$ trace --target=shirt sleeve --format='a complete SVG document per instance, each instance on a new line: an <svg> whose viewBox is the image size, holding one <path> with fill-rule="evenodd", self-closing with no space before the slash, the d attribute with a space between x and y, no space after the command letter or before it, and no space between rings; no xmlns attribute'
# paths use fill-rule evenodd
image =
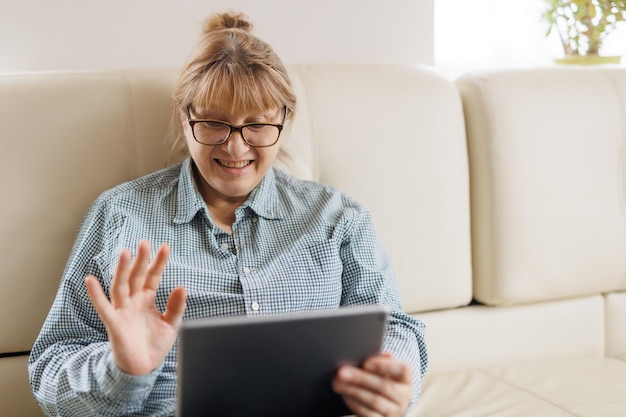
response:
<svg viewBox="0 0 626 417"><path fill-rule="evenodd" d="M419 398L422 382L428 363L424 332L426 327L421 321L405 313L402 308L396 276L391 266L390 261L376 234L371 215L365 209L356 212L340 250L341 257L344 267L342 305L365 304L382 304L388 306L390 313L383 344L383 351L389 352L396 358L410 364L413 369L413 396L409 411Z"/></svg>
<svg viewBox="0 0 626 417"><path fill-rule="evenodd" d="M106 250L110 240L111 221L109 217L106 203L100 200L94 203L84 218L65 270L54 302L31 352L28 365L31 388L37 401L47 416L68 415L93 416L130 414L141 409L155 382L160 369L143 376L135 376L124 373L115 364L107 337L106 330L88 296L84 281L85 275L92 274L102 281L105 271L99 266L98 257Z"/></svg>

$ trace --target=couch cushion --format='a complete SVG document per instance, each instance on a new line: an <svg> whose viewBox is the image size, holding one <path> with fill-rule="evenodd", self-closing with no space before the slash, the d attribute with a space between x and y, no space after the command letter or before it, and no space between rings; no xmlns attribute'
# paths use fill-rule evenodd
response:
<svg viewBox="0 0 626 417"><path fill-rule="evenodd" d="M128 130L129 148L132 160L132 178L138 177L168 166L171 145L170 136L174 132L169 130L173 120L172 93L179 76L179 69L152 69L150 70L132 70L119 72L119 82L124 91L125 101L119 104L125 106L129 118ZM176 119L177 124L181 124L180 119Z"/></svg>
<svg viewBox="0 0 626 417"><path fill-rule="evenodd" d="M3 128L3 145L0 154L0 188L5 193L0 208L0 254L0 288L0 352L26 351L30 349L52 302L78 226L86 209L102 190L133 177L133 151L129 146L130 119L125 103L125 93L118 72L64 73L0 75L0 124Z"/></svg>
<svg viewBox="0 0 626 417"><path fill-rule="evenodd" d="M626 212L626 69L602 70L598 69L551 68L499 71L464 76L456 82L463 96L468 134L472 195L472 229L475 297L481 302L500 305L562 298L615 290L625 286L626 255Z"/></svg>
<svg viewBox="0 0 626 417"><path fill-rule="evenodd" d="M429 374L514 363L523 360L539 360L567 356L604 356L605 329L603 297L598 295L575 299L507 307L494 307L477 305L443 311L424 313L417 316L426 323L426 339L429 350ZM581 338L581 329L585 330Z"/></svg>
<svg viewBox="0 0 626 417"><path fill-rule="evenodd" d="M0 358L0 411L3 416L12 417L35 417L44 415L32 395L29 386L27 367L27 356L18 356L14 357L6 357Z"/></svg>
<svg viewBox="0 0 626 417"><path fill-rule="evenodd" d="M291 173L299 178L307 180L318 180L319 176L318 167L316 159L316 146L314 138L314 132L311 117L311 110L307 95L306 88L301 76L302 69L298 67L288 67L289 75L298 100L295 119L284 131L281 137L281 149L285 151L290 158L286 161L277 158L274 164L277 167Z"/></svg>
<svg viewBox="0 0 626 417"><path fill-rule="evenodd" d="M488 416L525 417L571 417L573 416L556 405L550 404L533 394L512 386L508 383L497 379L481 370L442 374L425 380L422 391L422 395L416 407L409 413L409 417L484 417Z"/></svg>
<svg viewBox="0 0 626 417"><path fill-rule="evenodd" d="M578 416L611 417L622 416L626 406L626 363L611 358L578 356L548 360L522 363L504 367L483 368L465 372L454 372L425 377L421 400L409 416L413 417L463 416L468 417L500 416L515 417L543 417Z"/></svg>
<svg viewBox="0 0 626 417"><path fill-rule="evenodd" d="M294 67L301 78L310 115L311 129L315 136L316 170L321 181L337 186L365 204L371 211L380 236L390 256L398 276L405 309L411 312L448 308L468 304L471 299L471 280L468 178L463 116L459 95L450 81L426 68L355 65L308 65Z"/></svg>

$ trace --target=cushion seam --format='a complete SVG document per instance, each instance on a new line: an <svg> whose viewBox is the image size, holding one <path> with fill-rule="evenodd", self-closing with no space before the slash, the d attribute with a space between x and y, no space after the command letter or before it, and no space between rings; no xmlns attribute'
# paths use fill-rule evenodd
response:
<svg viewBox="0 0 626 417"><path fill-rule="evenodd" d="M486 376L496 380L504 384L519 390L559 409L565 412L574 417L589 417L584 415L575 413L573 411L551 401L521 386L506 380L502 378L492 374L484 370L476 370Z"/></svg>

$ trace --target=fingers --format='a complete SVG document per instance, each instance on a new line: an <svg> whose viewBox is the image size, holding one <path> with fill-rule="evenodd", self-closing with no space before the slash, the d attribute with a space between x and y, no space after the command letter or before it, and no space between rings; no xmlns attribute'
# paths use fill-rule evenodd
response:
<svg viewBox="0 0 626 417"><path fill-rule="evenodd" d="M85 282L88 294L98 314L104 323L107 323L109 320L112 307L96 277L90 275L85 278Z"/></svg>
<svg viewBox="0 0 626 417"><path fill-rule="evenodd" d="M171 292L169 296L165 313L163 315L163 319L171 325L175 327L178 327L182 321L182 320L186 305L186 291L184 287L177 287Z"/></svg>
<svg viewBox="0 0 626 417"><path fill-rule="evenodd" d="M413 389L412 384L411 370L409 365L393 358L389 355L380 355L369 359L363 364L363 369L347 366L340 368L336 377L333 382L333 387L336 392L343 396L344 400L351 410L360 416L396 415L401 416L409 405Z"/></svg>
<svg viewBox="0 0 626 417"><path fill-rule="evenodd" d="M412 374L410 366L405 363L395 359L388 353L384 353L384 354L370 358L364 363L363 368L371 373L403 383L412 383Z"/></svg>
<svg viewBox="0 0 626 417"><path fill-rule="evenodd" d="M356 416L363 417L387 417L396 415L390 413L384 410L391 408L383 405L379 403L379 407L382 411L376 410L367 406L363 403L353 398L344 396L344 401L346 405ZM401 416L401 414L397 416Z"/></svg>
<svg viewBox="0 0 626 417"><path fill-rule="evenodd" d="M129 268L127 259L129 255L127 250L122 251L116 273L116 277L119 273L119 287L116 292L121 296L134 294L145 289L156 291L158 287L169 256L169 246L163 243L157 252L154 259L150 263L150 242L143 240L138 243L136 255ZM124 261L121 260L124 256Z"/></svg>
<svg viewBox="0 0 626 417"><path fill-rule="evenodd" d="M129 295L129 289L128 285L130 268L130 252L126 249L121 251L115 273L112 279L110 290L112 305L117 305Z"/></svg>
<svg viewBox="0 0 626 417"><path fill-rule="evenodd" d="M169 296L165 313L161 314L156 301L157 290L169 255L169 246L161 245L152 262L150 259L150 245L146 240L138 243L136 257L132 261L130 251L126 249L121 251L116 269L110 284L111 303L96 276L89 276L84 279L88 294L97 312L105 326L114 359L119 368L130 374L143 375L156 367L165 357L172 347L185 310L186 300L186 290L182 287L175 288Z"/></svg>
<svg viewBox="0 0 626 417"><path fill-rule="evenodd" d="M147 273L150 256L150 243L142 239L138 244L135 258L132 264L129 281L130 293L131 295L143 289L146 281L146 273Z"/></svg>
<svg viewBox="0 0 626 417"><path fill-rule="evenodd" d="M344 402L353 413L360 417L382 417L401 416L404 414L399 412L399 407L395 404L384 397L375 395L370 391L364 391L355 386L346 385L339 391L335 390L342 395Z"/></svg>
<svg viewBox="0 0 626 417"><path fill-rule="evenodd" d="M164 270L168 260L169 254L169 247L167 244L163 243L156 254L155 257L148 267L145 282L143 288L155 291L158 289Z"/></svg>
<svg viewBox="0 0 626 417"><path fill-rule="evenodd" d="M397 391L398 383L385 377L360 370L358 368L346 367L342 367L338 374L338 380L348 384L349 392L354 394L357 391L363 391L364 400L372 396L378 395L393 401L399 401L400 399Z"/></svg>
<svg viewBox="0 0 626 417"><path fill-rule="evenodd" d="M117 267L111 283L111 301L116 308L122 305L128 297L146 289L156 291L158 287L169 256L169 246L163 243L155 256L154 260L150 263L150 242L143 240L138 243L135 257L131 262L131 255L129 249L123 249L120 253Z"/></svg>

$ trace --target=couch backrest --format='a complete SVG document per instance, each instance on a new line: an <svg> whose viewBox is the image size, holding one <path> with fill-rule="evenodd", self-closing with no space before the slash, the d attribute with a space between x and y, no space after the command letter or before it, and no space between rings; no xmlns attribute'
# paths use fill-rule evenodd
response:
<svg viewBox="0 0 626 417"><path fill-rule="evenodd" d="M428 68L372 66L309 66L293 67L294 76L302 88L298 93L306 107L307 115L298 115L309 118L310 133L293 132L292 141L311 134L314 151L314 169L318 180L337 186L365 204L371 211L383 243L389 253L398 276L405 309L411 313L462 306L471 302L471 263L469 217L469 185L464 125L461 101L454 84Z"/></svg>
<svg viewBox="0 0 626 417"><path fill-rule="evenodd" d="M460 306L469 303L471 295L468 176L461 102L453 84L426 68L372 66L312 65L289 68L300 101L297 116L284 141L295 162L292 167L298 176L320 180L340 187L371 208L377 228L398 272L404 305L411 312ZM0 154L0 182L5 193L0 210L0 353L29 351L51 304L80 221L89 204L105 189L165 166L169 148L165 140L171 116L170 96L178 75L176 70L10 74L0 75L0 123L3 135Z"/></svg>
<svg viewBox="0 0 626 417"><path fill-rule="evenodd" d="M464 102L471 172L472 236L474 275L474 296L483 303L497 305L524 303L587 295L626 289L626 71L619 69L544 68L487 72L467 75L456 81Z"/></svg>

